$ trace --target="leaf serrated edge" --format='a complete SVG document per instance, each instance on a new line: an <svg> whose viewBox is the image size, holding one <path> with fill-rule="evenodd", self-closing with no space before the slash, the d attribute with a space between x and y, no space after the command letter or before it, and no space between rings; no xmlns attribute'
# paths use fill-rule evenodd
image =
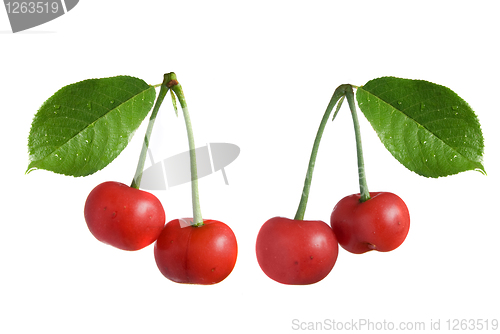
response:
<svg viewBox="0 0 500 334"><path fill-rule="evenodd" d="M28 138L28 144L29 164L27 169L25 172L25 176L33 171L41 169L50 171L59 174L69 176L87 176L92 174L102 169L102 168L97 170L90 173L80 175L70 174L66 174L59 171L52 170L41 168L35 165L38 162L43 161L53 153L65 145L70 141L77 135L81 133L91 126L93 126L100 119L104 117L114 110L118 110L118 107L112 109L104 115L100 117L93 122L89 124L81 131L77 134L70 138L62 145L53 150L47 155L44 158L36 160L32 160L29 144L30 142L29 138L31 137L34 122L37 116L37 115L44 106L49 101L56 95L65 89L72 86L80 84L84 82L95 80L118 78L130 78L142 81L148 86L147 88L134 95L130 98L126 100L123 104L135 98L141 94L145 94L152 89L156 96L156 91L154 86L146 83L144 80L136 77L125 75L118 75L118 76L99 78L91 78L78 81L64 86L59 89L47 99L44 101L33 117ZM127 143L125 147L127 146L136 130L134 130L127 138ZM153 106L152 103L150 108L144 119L145 119ZM104 168L113 161L110 161Z"/></svg>
<svg viewBox="0 0 500 334"><path fill-rule="evenodd" d="M456 93L448 87L424 80L405 79L392 76L386 76L384 77L376 78L369 81L364 85L357 87L357 90L361 89L364 92L371 97L383 102L390 106L390 107L421 127L425 129L426 132L430 134L459 155L474 165L478 165L473 169L466 169L477 171L486 176L487 174L483 165L484 145L484 138L480 122L475 112L469 104ZM416 81L420 81L438 86L450 91L453 94L470 109L478 126L482 139L482 144L480 147L480 153L477 157L477 160L472 160L466 157L462 154L456 151L456 149L445 142L438 136L436 135L424 126L416 121L411 117L382 99L363 88L365 85L375 80L383 79L386 78L390 78ZM444 177L458 174L460 171L455 173L439 175L440 176L432 176L423 174L409 168L404 164L389 150L389 151L397 161L401 163L404 167L417 174L426 177ZM384 146L388 150L387 146L378 131L376 131L372 124L366 116L358 100L358 105L381 141Z"/></svg>

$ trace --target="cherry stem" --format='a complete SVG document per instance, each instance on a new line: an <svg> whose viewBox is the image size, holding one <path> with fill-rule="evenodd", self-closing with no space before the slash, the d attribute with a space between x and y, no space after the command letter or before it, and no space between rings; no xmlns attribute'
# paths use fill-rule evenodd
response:
<svg viewBox="0 0 500 334"><path fill-rule="evenodd" d="M312 151L310 158L303 189L301 199L294 220L303 220L305 213L309 195L312 178L317 154L321 139L326 125L330 117L330 115L335 105L346 93L350 89L352 92L352 87L349 85L340 85L335 91L327 107L324 115L321 121L319 128L317 132ZM335 114L336 115L340 107L341 101Z"/></svg>
<svg viewBox="0 0 500 334"><path fill-rule="evenodd" d="M180 102L184 117L187 131L190 154L191 181L192 191L193 219L192 226L198 227L204 225L200 206L198 184L198 178L195 146L192 126L187 106L182 88L178 82L175 73L172 72L168 74L170 79L167 85L175 94Z"/></svg>
<svg viewBox="0 0 500 334"><path fill-rule="evenodd" d="M356 139L357 158L358 166L358 170L360 193L360 202L364 202L370 199L370 196L368 188L366 179L362 147L360 128L356 110L354 94L351 86L346 92L346 95L351 113L353 121Z"/></svg>
<svg viewBox="0 0 500 334"><path fill-rule="evenodd" d="M160 87L160 91L152 111L144 140L137 167L131 186L132 188L139 189L143 173L144 166L147 155L149 144L149 139L150 139L154 124L156 118L160 107L169 89L171 89L166 85L170 80L164 76L164 80ZM152 86L157 87L158 85Z"/></svg>

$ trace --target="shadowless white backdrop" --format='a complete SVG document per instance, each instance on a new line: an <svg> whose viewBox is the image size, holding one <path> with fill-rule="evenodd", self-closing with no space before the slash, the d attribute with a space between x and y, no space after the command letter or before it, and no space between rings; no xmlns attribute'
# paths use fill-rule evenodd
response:
<svg viewBox="0 0 500 334"><path fill-rule="evenodd" d="M390 1L152 1L81 1L71 12L45 24L13 35L5 11L0 10L1 71L0 92L3 193L0 232L0 333L202 333L233 333L237 332L288 333L340 329L383 331L390 328L424 332L448 331L456 324L491 328L498 319L498 236L500 232L497 199L499 180L498 137L499 109L498 21L495 1L426 1L412 2ZM103 170L81 179L40 170L24 175L28 164L27 140L33 116L44 101L63 86L86 79L130 74L156 85L170 71L175 72L184 89L191 115L197 147L216 141L237 144L241 150L239 157L226 168L227 186L220 171L199 180L202 216L226 222L236 234L240 251L234 271L225 281L212 286L180 285L165 279L155 265L152 245L137 252L125 252L100 243L89 233L82 213L87 194L104 180L131 183L147 125L145 121L121 155ZM369 190L394 192L406 201L411 217L410 232L404 244L393 252L353 255L341 249L335 266L327 278L310 286L286 286L269 279L260 269L255 256L255 240L261 224L275 215L293 218L299 202L313 139L334 89L345 82L359 86L381 75L432 81L450 88L470 104L481 122L485 140L484 165L488 176L472 171L444 178L426 179L407 170L388 153L363 115L359 112ZM328 221L334 205L345 196L359 191L354 133L349 110L345 105L334 122L327 125L319 151L305 219ZM157 161L188 150L183 118L176 116L168 98L162 107L150 142ZM153 193L163 202L168 220L192 216L190 185L186 184Z"/></svg>

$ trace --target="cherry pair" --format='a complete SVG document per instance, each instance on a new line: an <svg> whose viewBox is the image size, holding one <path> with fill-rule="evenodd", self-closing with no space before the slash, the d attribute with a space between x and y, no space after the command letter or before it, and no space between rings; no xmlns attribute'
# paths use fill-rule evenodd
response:
<svg viewBox="0 0 500 334"><path fill-rule="evenodd" d="M358 119L355 110L353 89L351 85L341 85L334 92L318 130L314 143L300 203L294 219L275 217L264 223L258 234L256 242L256 252L258 263L265 274L272 279L283 284L295 284L299 285L315 283L325 278L335 265L338 255L338 244L348 251L354 253L363 253L371 250L390 251L398 247L405 239L409 229L409 212L404 202L396 195L386 192L369 193L366 183ZM330 226L319 220L309 221L303 220L308 198L316 157L323 132L334 106L338 103L333 119L337 114L346 96L350 107L355 129L358 158L360 193L343 198L334 208L330 218Z"/></svg>
<svg viewBox="0 0 500 334"><path fill-rule="evenodd" d="M219 221L211 220L204 220L201 226L192 225L193 219L175 219L165 225L165 212L163 206L156 196L148 192L133 188L122 183L109 181L100 184L91 191L86 201L84 211L85 219L90 232L100 241L123 250L134 251L139 250L155 242L154 251L156 262L161 273L171 280L179 283L212 284L220 282L230 274L234 267L237 256L237 243L233 232L227 225Z"/></svg>
<svg viewBox="0 0 500 334"><path fill-rule="evenodd" d="M175 74L171 72L164 75L164 79L151 115L135 175L131 186L116 182L104 182L92 190L87 199L84 211L87 224L91 232L98 240L124 250L139 250L155 242L154 253L157 266L163 275L174 282L198 284L215 284L225 279L234 268L237 256L237 242L233 231L225 224L219 221L202 219L199 198L195 145L191 122L184 94ZM193 211L193 218L172 220L165 225L165 214L162 204L154 195L139 189L149 142L155 119L164 98L170 89L175 110L177 111L175 95L180 102L185 121L189 144Z"/></svg>

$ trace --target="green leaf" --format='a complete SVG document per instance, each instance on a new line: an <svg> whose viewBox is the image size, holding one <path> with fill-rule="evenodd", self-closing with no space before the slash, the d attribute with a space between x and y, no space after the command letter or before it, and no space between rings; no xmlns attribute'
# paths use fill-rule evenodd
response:
<svg viewBox="0 0 500 334"><path fill-rule="evenodd" d="M68 85L59 90L44 103L36 114L32 123L28 141L29 155L30 161L27 172L37 169L43 169L66 175L79 176L89 175L105 167L117 157L127 145L134 133L151 109L156 95L155 88L147 84L142 79L126 76L119 76L109 78L91 79Z"/></svg>
<svg viewBox="0 0 500 334"><path fill-rule="evenodd" d="M426 177L437 177L451 175L470 170L478 170L485 174L482 162L484 142L480 124L474 112L468 104L449 88L425 81L405 79L390 77L383 77L370 81L357 89L356 97L360 108L374 129L385 146L395 158L411 171Z"/></svg>

